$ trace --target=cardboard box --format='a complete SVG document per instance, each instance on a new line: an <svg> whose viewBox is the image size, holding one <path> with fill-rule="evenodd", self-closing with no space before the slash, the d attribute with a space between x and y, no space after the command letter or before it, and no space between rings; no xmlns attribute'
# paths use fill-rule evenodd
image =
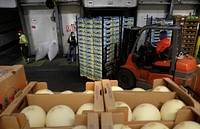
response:
<svg viewBox="0 0 200 129"><path fill-rule="evenodd" d="M116 108L115 102L117 101L121 101L126 103L126 105L127 103L133 112L133 109L140 104L144 103L148 103L152 104L158 108L159 110L163 104L167 101L173 99L179 99L183 101L187 106L193 107L198 110L199 106L200 105L193 100L192 97L187 94L172 81L170 79L166 78L163 78L165 79L155 81L154 86L163 85L164 85L168 87L173 91L171 92L134 92L128 91L112 92L111 87L108 80L102 80L102 84L104 89L104 93L105 109L107 112L114 112L112 113L120 112L124 112L125 118L125 124L143 125L150 122L151 121L134 121L128 122L128 111L123 111L124 109L120 111L118 110L121 108ZM169 126L172 125L174 121L160 121L158 122L163 122Z"/></svg>
<svg viewBox="0 0 200 129"><path fill-rule="evenodd" d="M20 113L13 113L12 115L8 116L1 116L0 119L0 128L3 129L72 129L73 127L57 127L41 128L30 128L30 126L25 116L26 115L24 115ZM90 113L89 111L89 113L81 115L77 115L75 116L75 120L74 127L80 125L84 125L87 126L88 129L99 129L99 118L97 113Z"/></svg>
<svg viewBox="0 0 200 129"><path fill-rule="evenodd" d="M162 79L155 79L153 83L153 88L158 86L161 85L168 87L172 92L176 92L176 94L179 94L177 95L182 97L180 98L188 102L191 100L192 100L192 103L190 104L194 103L194 107L198 109L196 110L199 110L200 113L200 103L194 99L194 98L189 95L188 94L187 90L181 86L178 85L170 79L168 78L164 78Z"/></svg>
<svg viewBox="0 0 200 129"><path fill-rule="evenodd" d="M20 90L24 89L24 88L26 85L26 78L24 69L23 65L15 65L11 66L0 66L0 113L12 102L16 93Z"/></svg>
<svg viewBox="0 0 200 129"><path fill-rule="evenodd" d="M101 113L100 117L102 118L100 118L101 122L101 129L113 129L113 125L116 124L124 124L124 114L122 113L117 113L113 114L110 112L103 112L105 113Z"/></svg>
<svg viewBox="0 0 200 129"><path fill-rule="evenodd" d="M42 94L44 95L38 94L32 94L34 93L38 90L47 88L47 84L44 82L30 82L24 89L22 92L22 94L17 97L6 109L1 115L1 121L5 119L15 119L17 120L14 122L18 123L18 125L23 125L19 122L15 122L18 121L20 121L15 118L14 118L13 114L20 114L20 111L24 108L29 105L37 105L43 108L46 113L53 107L60 104L69 106L75 113L75 115L77 111L82 104L89 103L94 103L94 111L88 111L89 113L91 112L99 112L104 111L104 107L98 107L99 105L97 106L95 105L96 101L96 99L94 98L98 98L99 100L97 100L98 101L103 102L103 100L100 100L100 98L101 97L97 97L94 97L99 95L97 93L93 94L89 94L77 93L76 92L72 94L62 94L56 93L52 95L48 95ZM76 118L74 125L77 125L77 120L81 120L83 124L85 121L86 120L80 119L84 117L80 115L77 115ZM59 127L55 129L67 129L72 127ZM91 129L94 129L91 127L95 127L95 129L97 125L94 125L90 123ZM98 120L89 117L89 118L94 120L93 121L92 123L96 123L94 121L98 121ZM24 122L20 122L24 125L27 125L27 123L25 120ZM18 129L24 129L23 126L19 126L21 127ZM51 129L49 128L40 128L43 129ZM99 84L95 82L95 86ZM1 122L4 123L1 125L5 125L5 122ZM89 114L87 112L83 112L87 114ZM96 111L96 107L97 107L97 110ZM104 104L99 104L102 105Z"/></svg>
<svg viewBox="0 0 200 129"><path fill-rule="evenodd" d="M140 129L144 124L143 122L137 123L138 124L132 123L126 124L123 119L124 119L124 115L119 113L116 113L114 114L110 112L104 112L106 113L101 113L101 129L113 129L113 126L116 124L123 124L130 127L132 129ZM198 123L200 123L200 113L193 108L186 108L188 109L183 109L177 113L177 119L174 121L161 121L160 123L164 124L165 125L170 129L173 129L173 127L181 122L186 121L194 121Z"/></svg>

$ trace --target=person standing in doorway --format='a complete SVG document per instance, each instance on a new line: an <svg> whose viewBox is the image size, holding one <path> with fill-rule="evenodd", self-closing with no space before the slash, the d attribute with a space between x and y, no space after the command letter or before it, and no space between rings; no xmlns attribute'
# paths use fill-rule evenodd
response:
<svg viewBox="0 0 200 129"><path fill-rule="evenodd" d="M71 33L68 39L69 46L68 51L68 59L69 63L76 62L76 46L77 44L75 34L76 33L72 32Z"/></svg>
<svg viewBox="0 0 200 129"><path fill-rule="evenodd" d="M22 53L22 55L25 59L26 63L29 63L28 52L28 41L25 35L24 35L22 30L20 29L18 32L19 38L19 42Z"/></svg>

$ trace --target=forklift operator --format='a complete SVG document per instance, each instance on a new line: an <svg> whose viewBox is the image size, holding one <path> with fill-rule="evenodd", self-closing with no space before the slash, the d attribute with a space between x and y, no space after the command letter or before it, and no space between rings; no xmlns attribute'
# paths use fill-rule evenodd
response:
<svg viewBox="0 0 200 129"><path fill-rule="evenodd" d="M140 59L144 60L143 61L143 64L147 66L152 66L152 62L160 60L164 60L168 58L168 56L170 53L168 48L170 48L171 44L169 39L167 37L167 30L166 32L165 30L160 32L160 40L156 45L154 44L149 44L141 45L139 50L141 54L142 53L144 54L142 54Z"/></svg>
<svg viewBox="0 0 200 129"><path fill-rule="evenodd" d="M160 34L160 40L157 44L156 50L156 54L158 58L159 59L163 59L162 53L163 54L167 48L171 46L170 40L167 38L167 31L163 30L165 31L161 31Z"/></svg>

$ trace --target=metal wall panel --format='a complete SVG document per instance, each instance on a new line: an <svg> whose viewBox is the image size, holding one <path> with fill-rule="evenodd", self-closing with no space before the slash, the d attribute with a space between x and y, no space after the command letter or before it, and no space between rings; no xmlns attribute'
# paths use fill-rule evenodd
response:
<svg viewBox="0 0 200 129"><path fill-rule="evenodd" d="M35 54L37 49L40 44L45 42L46 41L51 41L55 39L57 40L56 25L56 23L50 20L52 15L53 9L41 8L36 8L26 7L28 8L24 8L25 19L26 21L28 31L28 35L31 43L32 43L31 51L33 55Z"/></svg>
<svg viewBox="0 0 200 129"><path fill-rule="evenodd" d="M190 12L192 15L195 11L195 6L193 5L175 5L174 8L173 15L189 15Z"/></svg>
<svg viewBox="0 0 200 129"><path fill-rule="evenodd" d="M60 7L60 9L62 16L63 32L64 36L63 34L63 48L64 54L67 54L68 52L68 48L69 44L67 42L68 38L70 34L70 32L66 32L66 29L67 25L75 24L76 19L76 15L78 18L80 15L80 7L70 6L67 7L63 6L64 7ZM75 32L77 31L73 29L74 33ZM78 52L77 50L76 52Z"/></svg>
<svg viewBox="0 0 200 129"><path fill-rule="evenodd" d="M14 0L0 0L0 8L16 8L17 6L16 1Z"/></svg>
<svg viewBox="0 0 200 129"><path fill-rule="evenodd" d="M167 14L167 9L168 9L166 5L155 5L157 6L153 5L140 5L138 6L138 10L137 14L138 12L137 21L137 26L142 26L146 25L147 15L149 16L147 17L151 17L151 16L155 18L156 17L161 18L165 18Z"/></svg>

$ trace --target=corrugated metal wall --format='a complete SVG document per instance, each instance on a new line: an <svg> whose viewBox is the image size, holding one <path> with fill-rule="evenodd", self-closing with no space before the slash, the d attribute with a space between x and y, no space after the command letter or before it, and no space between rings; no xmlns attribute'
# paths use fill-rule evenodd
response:
<svg viewBox="0 0 200 129"><path fill-rule="evenodd" d="M13 64L17 62L21 57L20 48L19 49L18 38L18 31L17 31L20 27L21 25L19 16L18 11L16 8L1 8L0 11L0 64L2 65Z"/></svg>

